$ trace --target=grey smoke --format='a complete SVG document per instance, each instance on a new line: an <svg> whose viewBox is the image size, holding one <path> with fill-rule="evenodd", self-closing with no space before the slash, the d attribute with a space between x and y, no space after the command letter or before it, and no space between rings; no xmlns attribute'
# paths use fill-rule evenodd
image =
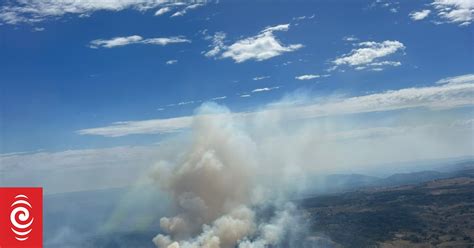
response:
<svg viewBox="0 0 474 248"><path fill-rule="evenodd" d="M286 119L287 109L269 106L270 111L259 111L253 115L235 115L224 107L207 102L197 110L193 118L189 142L177 149L175 158L162 160L153 168L152 177L162 190L170 195L175 213L160 219L161 232L152 240L158 248L189 248L206 247L221 248L293 247L309 240L304 234L304 225L289 202L305 187L305 176L320 173L336 173L354 168L375 169L383 163L472 154L472 127L464 125L453 129L453 120L464 116L441 110L419 109L400 113L392 112L389 118L382 114L368 121L349 116L307 119L303 121ZM274 207L270 217L265 217L260 210L269 206Z"/></svg>
<svg viewBox="0 0 474 248"><path fill-rule="evenodd" d="M265 206L280 200L280 196L270 194L270 188L276 181L261 178L270 170L274 170L274 176L280 176L289 172L284 163L270 164L261 156L260 144L255 142L246 131L245 123L237 119L225 108L211 104L205 104L199 110L193 122L192 137L192 143L189 149L177 162L177 166L173 166L169 161L161 161L154 169L153 176L163 189L171 195L174 201L174 206L177 211L175 216L161 218L160 227L165 233L157 235L153 240L158 248L195 247L237 247L248 248L279 244L286 231L294 221L292 216L284 210L278 210L268 222L261 222L255 210L260 206ZM274 180L279 180L283 177L275 177ZM280 185L284 180L276 183Z"/></svg>

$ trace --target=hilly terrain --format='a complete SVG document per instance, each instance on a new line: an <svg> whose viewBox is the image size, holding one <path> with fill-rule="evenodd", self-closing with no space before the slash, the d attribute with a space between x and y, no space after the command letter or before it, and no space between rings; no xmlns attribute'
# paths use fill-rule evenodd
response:
<svg viewBox="0 0 474 248"><path fill-rule="evenodd" d="M311 228L313 233L318 236L324 235L328 237L334 242L330 247L474 247L474 168L451 173L452 177L431 180L418 184L412 184L389 187L374 187L338 194L320 196L306 199L300 202L300 206L306 211L307 216L311 221ZM389 178L393 182L422 180L432 175L423 172L406 175L395 175ZM438 176L442 174L434 173Z"/></svg>

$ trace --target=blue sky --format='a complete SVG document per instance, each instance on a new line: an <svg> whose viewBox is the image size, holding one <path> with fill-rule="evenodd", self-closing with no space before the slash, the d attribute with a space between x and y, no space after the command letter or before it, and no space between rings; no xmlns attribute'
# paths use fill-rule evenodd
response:
<svg viewBox="0 0 474 248"><path fill-rule="evenodd" d="M350 117L353 123L382 123L407 115L416 115L417 110L383 111L418 107L443 109L425 116L448 116L464 121L472 120L473 62L473 3L465 0L393 1L280 1L228 1L173 4L142 0L110 1L106 4L93 1L11 1L3 1L0 7L0 102L1 132L0 153L31 152L59 152L67 150L110 148L121 146L154 144L188 126L179 119L177 125L167 129L161 124L139 122L145 120L172 120L191 116L203 102L212 101L225 106L235 113L256 111L270 104L299 99L308 104L321 104L317 109L350 109L352 105L327 105L328 99L346 100L358 96L373 96L388 99L387 91L399 91L395 97L405 98L403 89L415 89L413 99L423 99L426 90L441 91L427 96L427 102L397 102L383 109L374 108L350 110L340 114L368 113ZM118 132L106 129L117 125L130 131ZM133 121L147 130L133 127L123 121ZM444 96L445 89L453 94ZM105 133L94 128L106 128ZM464 87L454 89L454 84Z"/></svg>

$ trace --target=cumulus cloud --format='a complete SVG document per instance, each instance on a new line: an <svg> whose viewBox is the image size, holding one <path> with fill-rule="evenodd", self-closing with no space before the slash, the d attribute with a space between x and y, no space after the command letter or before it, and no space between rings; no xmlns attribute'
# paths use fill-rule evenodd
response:
<svg viewBox="0 0 474 248"><path fill-rule="evenodd" d="M133 36L121 37L117 37L110 39L97 39L90 42L89 47L92 48L110 48L129 45L132 44L148 44L165 46L165 45L177 43L190 43L191 41L181 36L172 37L156 38L151 38L145 39L138 35L131 35Z"/></svg>
<svg viewBox="0 0 474 248"><path fill-rule="evenodd" d="M54 18L59 18L69 14L78 15L82 17L87 16L97 11L120 11L128 9L133 9L143 12L152 9L161 8L154 15L159 15L169 11L171 7L184 8L180 11L183 15L188 10L197 7L196 5L204 5L208 1L173 1L151 0L109 0L105 1L87 0L81 1L59 0L30 0L26 1L18 0L9 1L4 6L0 7L0 20L8 24L31 23L39 22Z"/></svg>
<svg viewBox="0 0 474 248"><path fill-rule="evenodd" d="M398 66L402 63L393 61L378 61L378 59L383 58L396 53L404 50L405 48L404 44L398 41L385 40L387 41L379 42L370 41L366 42L361 42L355 45L359 47L354 49L349 53L341 56L333 60L334 67L330 70L333 70L340 66L345 65L359 69L365 69L369 67L387 65Z"/></svg>
<svg viewBox="0 0 474 248"><path fill-rule="evenodd" d="M295 79L300 80L309 80L313 79L318 78L321 76L319 75L311 74L308 74L304 75L296 76Z"/></svg>
<svg viewBox="0 0 474 248"><path fill-rule="evenodd" d="M304 46L301 44L296 44L284 45L277 39L274 33L278 31L288 31L291 24L283 24L275 26L268 27L263 30L257 35L239 40L228 46L224 44L223 39L226 37L220 33L214 36L212 49L204 54L208 57L231 58L237 63L244 62L250 60L261 61L266 60L285 53L296 51Z"/></svg>
<svg viewBox="0 0 474 248"><path fill-rule="evenodd" d="M264 111L268 114L279 112L284 119L304 119L328 116L381 111L422 107L434 109L441 108L447 109L462 106L470 106L473 104L472 99L474 92L474 82L465 79L461 80L454 77L449 80L445 79L440 81L441 85L425 87L415 87L389 91L365 95L333 99L327 101L301 106L292 106L282 109L273 110L269 109ZM160 119L141 121L118 122L110 126L84 129L77 131L80 135L99 135L109 137L116 137L133 134L177 132L181 129L190 127L191 121L191 116L185 116L166 119ZM236 113L235 115L245 118L254 115L260 111L247 113ZM253 92L263 92L271 90L273 88L262 88L254 89ZM457 84L447 83L448 81L453 82L458 82ZM472 76L467 76L464 78L469 78Z"/></svg>
<svg viewBox="0 0 474 248"><path fill-rule="evenodd" d="M417 21L425 19L431 12L431 10L425 9L427 10L423 10L410 13L409 15L412 20Z"/></svg>
<svg viewBox="0 0 474 248"><path fill-rule="evenodd" d="M470 0L434 0L432 4L431 4L439 14L437 15L447 22L454 23L464 26L471 24L474 18L474 2Z"/></svg>
<svg viewBox="0 0 474 248"><path fill-rule="evenodd" d="M178 63L178 60L169 60L167 61L166 62L167 65L172 65Z"/></svg>

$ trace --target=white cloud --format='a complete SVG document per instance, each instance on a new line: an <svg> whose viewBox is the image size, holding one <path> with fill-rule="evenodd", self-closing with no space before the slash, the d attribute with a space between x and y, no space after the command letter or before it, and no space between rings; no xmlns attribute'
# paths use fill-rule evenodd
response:
<svg viewBox="0 0 474 248"><path fill-rule="evenodd" d="M256 76L258 77L254 77L253 80L256 81L270 78L270 76Z"/></svg>
<svg viewBox="0 0 474 248"><path fill-rule="evenodd" d="M175 43L191 43L191 41L185 38L181 37L169 37L165 38L151 38L143 40L142 43L147 44L162 45L162 46Z"/></svg>
<svg viewBox="0 0 474 248"><path fill-rule="evenodd" d="M204 55L207 57L214 57L218 55L224 48L225 47L224 42L226 35L224 32L217 32L211 37L209 36L205 38L208 39L212 39L212 49L205 53Z"/></svg>
<svg viewBox="0 0 474 248"><path fill-rule="evenodd" d="M319 76L321 75L308 74L306 75L304 75L296 76L295 79L300 80L309 80L317 78L321 77Z"/></svg>
<svg viewBox="0 0 474 248"><path fill-rule="evenodd" d="M226 99L228 97L226 96L218 96L220 97L215 97L210 99L211 101L222 100Z"/></svg>
<svg viewBox="0 0 474 248"><path fill-rule="evenodd" d="M167 66L168 65L172 65L177 63L179 61L177 60L170 60L166 61Z"/></svg>
<svg viewBox="0 0 474 248"><path fill-rule="evenodd" d="M170 7L163 7L156 11L154 15L157 16L159 16L164 14L172 10L171 9Z"/></svg>
<svg viewBox="0 0 474 248"><path fill-rule="evenodd" d="M462 106L471 106L474 104L472 100L474 96L474 82L470 81L468 83L448 84L426 87L407 88L360 96L335 99L313 104L263 110L268 115L278 115L285 119L305 119L326 116L386 111L402 109L422 107L436 109L442 108L447 109ZM192 120L192 116L176 117L176 118L139 121L118 122L110 126L78 130L77 133L84 135L99 135L109 137L116 137L133 134L147 134L173 132L190 127ZM263 112L240 113L233 114L237 117L248 117ZM259 88L251 92L264 92L277 88Z"/></svg>
<svg viewBox="0 0 474 248"><path fill-rule="evenodd" d="M36 32L41 32L45 30L45 28L43 27L35 27L33 30Z"/></svg>
<svg viewBox="0 0 474 248"><path fill-rule="evenodd" d="M377 0L371 3L369 7L370 8L380 8L387 9L392 13L397 13L399 9L399 4L401 4L397 1L385 0Z"/></svg>
<svg viewBox="0 0 474 248"><path fill-rule="evenodd" d="M251 95L249 94L243 94L239 96L243 98L251 97Z"/></svg>
<svg viewBox="0 0 474 248"><path fill-rule="evenodd" d="M293 20L298 21L308 19L313 19L315 18L315 14L310 15L312 16L301 16L292 18Z"/></svg>
<svg viewBox="0 0 474 248"><path fill-rule="evenodd" d="M386 65L395 66L400 66L401 64L401 62L397 61L382 61L380 62L375 62L368 64L371 66L382 66Z"/></svg>
<svg viewBox="0 0 474 248"><path fill-rule="evenodd" d="M467 74L463 75L451 77L445 78L437 81L436 84L459 84L474 83L474 74Z"/></svg>
<svg viewBox="0 0 474 248"><path fill-rule="evenodd" d="M189 10L195 9L199 7L204 6L204 4L197 3L199 4L192 4L186 7L182 10L174 13L174 14L170 16L172 17L176 17L185 15Z"/></svg>
<svg viewBox="0 0 474 248"><path fill-rule="evenodd" d="M186 105L190 104L194 104L196 102L192 101L185 101L177 103L178 106Z"/></svg>
<svg viewBox="0 0 474 248"><path fill-rule="evenodd" d="M120 46L124 46L126 45L138 43L142 41L143 39L142 37L137 35L132 35L134 36L121 37L117 37L110 39L106 40L102 39L97 39L90 42L90 47L92 48L96 48L103 47L110 48Z"/></svg>
<svg viewBox="0 0 474 248"><path fill-rule="evenodd" d="M68 14L74 14L82 17L87 16L97 11L121 11L127 9L133 9L143 12L151 9L162 8L156 12L160 15L160 10L165 11L167 7L171 6L184 8L181 12L186 13L187 10L198 7L195 5L203 5L207 3L204 1L197 3L194 1L173 1L151 0L107 0L105 1L93 0L30 0L26 1L20 0L10 1L0 8L0 20L8 24L31 23L39 22L54 18L62 17Z"/></svg>
<svg viewBox="0 0 474 248"><path fill-rule="evenodd" d="M352 42L360 40L358 38L352 35L349 36L347 36L342 39L345 41Z"/></svg>
<svg viewBox="0 0 474 248"><path fill-rule="evenodd" d="M354 49L351 52L333 60L332 62L334 66L331 70L335 69L339 66L343 65L347 65L352 67L356 67L356 69L364 69L371 66L379 66L383 65L398 66L402 63L398 62L392 61L384 61L380 62L375 60L385 57L404 50L405 48L404 44L398 41L386 40L388 41L378 42L371 41L367 42L363 42L356 44L359 47Z"/></svg>
<svg viewBox="0 0 474 248"><path fill-rule="evenodd" d="M165 119L157 119L141 121L133 121L117 122L110 126L94 128L85 129L77 131L78 134L85 135L99 135L107 137L117 137L129 135L134 134L149 134L166 133L175 132L190 126L192 122L192 116L186 116L184 117L180 117Z"/></svg>
<svg viewBox="0 0 474 248"><path fill-rule="evenodd" d="M175 37L153 38L144 39L138 35L131 35L133 36L121 37L117 37L110 39L98 39L91 41L89 47L92 48L110 48L128 45L133 44L148 44L165 46L166 45L176 43L190 43L191 41L187 39L180 36Z"/></svg>
<svg viewBox="0 0 474 248"><path fill-rule="evenodd" d="M213 49L204 54L208 57L230 58L239 63L250 60L261 61L266 60L285 53L297 50L304 46L301 44L296 44L284 45L275 37L274 32L279 31L288 31L291 24L284 24L276 26L268 27L261 31L258 35L242 39L237 41L228 47L223 43L223 39L226 36L214 36L213 43Z"/></svg>
<svg viewBox="0 0 474 248"><path fill-rule="evenodd" d="M363 70L368 69L374 71L383 71L386 65L387 66L395 66L393 67L401 66L401 62L397 61L383 61L379 62L376 62L370 63L364 66L359 66L355 67L355 70Z"/></svg>
<svg viewBox="0 0 474 248"><path fill-rule="evenodd" d="M203 100L189 100L185 101L181 101L181 102L167 104L166 107L178 107L191 104L198 104L204 102ZM217 101L227 99L227 96L218 96L216 97L214 97L207 100L209 101ZM114 123L117 124L121 124L119 121L118 123ZM164 111L164 108L163 109Z"/></svg>
<svg viewBox="0 0 474 248"><path fill-rule="evenodd" d="M275 90L281 88L278 86L274 87L271 87L257 88L251 91L251 92L255 93L256 92L262 92Z"/></svg>
<svg viewBox="0 0 474 248"><path fill-rule="evenodd" d="M432 6L438 11L438 15L445 20L450 23L455 23L461 25L467 25L471 24L474 18L474 1L470 0L433 0Z"/></svg>
<svg viewBox="0 0 474 248"><path fill-rule="evenodd" d="M427 10L423 10L415 12L410 13L409 15L412 20L417 21L425 19L431 12L430 10L426 9Z"/></svg>
<svg viewBox="0 0 474 248"><path fill-rule="evenodd" d="M134 183L148 167L156 161L159 146L151 145L149 146L125 146L108 148L96 149L69 150L57 152L39 152L23 154L13 154L5 156L0 156L0 173L8 173L8 177L2 177L2 186L39 186L44 187L46 194L76 191L91 190L121 187L127 186Z"/></svg>

